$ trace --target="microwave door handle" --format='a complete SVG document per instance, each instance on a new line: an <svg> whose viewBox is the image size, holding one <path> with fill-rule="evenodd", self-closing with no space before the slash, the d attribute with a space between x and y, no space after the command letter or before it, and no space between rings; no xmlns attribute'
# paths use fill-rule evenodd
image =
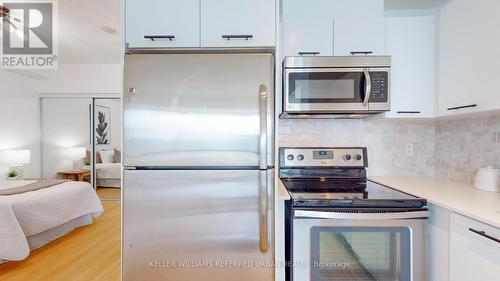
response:
<svg viewBox="0 0 500 281"><path fill-rule="evenodd" d="M363 102L363 106L366 107L367 107L369 102L371 91L371 78L370 73L368 68L365 68L364 70L365 82L365 94Z"/></svg>

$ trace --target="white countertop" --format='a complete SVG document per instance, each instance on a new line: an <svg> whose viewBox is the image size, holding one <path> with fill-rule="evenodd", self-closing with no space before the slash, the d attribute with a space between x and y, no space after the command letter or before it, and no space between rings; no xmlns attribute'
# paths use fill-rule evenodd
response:
<svg viewBox="0 0 500 281"><path fill-rule="evenodd" d="M452 211L493 226L500 228L500 193L487 192L474 189L470 184L430 177L381 176L373 176L368 179L372 181L412 195L427 199L429 203L433 204Z"/></svg>
<svg viewBox="0 0 500 281"><path fill-rule="evenodd" d="M276 180L276 198L279 200L289 200L290 198L290 196L286 188L283 184L281 180L278 177Z"/></svg>

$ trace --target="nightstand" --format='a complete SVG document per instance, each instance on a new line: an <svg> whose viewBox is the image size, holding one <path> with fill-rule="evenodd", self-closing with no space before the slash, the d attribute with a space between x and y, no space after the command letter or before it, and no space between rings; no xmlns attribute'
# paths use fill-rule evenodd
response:
<svg viewBox="0 0 500 281"><path fill-rule="evenodd" d="M84 170L86 169L82 170L73 170L58 172L64 179L70 179L76 181L85 181L85 178L90 178L90 170Z"/></svg>

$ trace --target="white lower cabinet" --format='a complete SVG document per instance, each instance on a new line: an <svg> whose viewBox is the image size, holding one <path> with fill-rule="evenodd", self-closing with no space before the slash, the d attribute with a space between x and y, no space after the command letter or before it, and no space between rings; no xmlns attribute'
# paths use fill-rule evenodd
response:
<svg viewBox="0 0 500 281"><path fill-rule="evenodd" d="M450 217L450 281L479 281L500 280L500 243L493 239L500 239L500 229L468 218L454 213L452 213Z"/></svg>
<svg viewBox="0 0 500 281"><path fill-rule="evenodd" d="M449 258L450 224L450 211L435 205L429 204L429 211L431 212L431 216L428 221L428 230L429 240L428 245L429 267L429 281L449 281Z"/></svg>
<svg viewBox="0 0 500 281"><path fill-rule="evenodd" d="M493 239L500 239L500 229L455 213L449 210L430 204L429 209L431 212L431 217L428 222L428 229L429 281L482 281L499 280L500 274L500 243Z"/></svg>

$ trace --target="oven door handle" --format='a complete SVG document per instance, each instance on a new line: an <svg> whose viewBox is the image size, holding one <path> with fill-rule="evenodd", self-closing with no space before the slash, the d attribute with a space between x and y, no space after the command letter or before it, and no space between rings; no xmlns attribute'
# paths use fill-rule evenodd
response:
<svg viewBox="0 0 500 281"><path fill-rule="evenodd" d="M370 73L368 68L365 68L364 70L365 82L365 94L363 102L363 106L366 107L368 106L369 101L371 93L371 78Z"/></svg>
<svg viewBox="0 0 500 281"><path fill-rule="evenodd" d="M385 213L349 213L329 211L320 211L298 210L294 210L294 218L329 219L361 220L391 220L414 219L424 219L430 217L430 211L422 211Z"/></svg>

